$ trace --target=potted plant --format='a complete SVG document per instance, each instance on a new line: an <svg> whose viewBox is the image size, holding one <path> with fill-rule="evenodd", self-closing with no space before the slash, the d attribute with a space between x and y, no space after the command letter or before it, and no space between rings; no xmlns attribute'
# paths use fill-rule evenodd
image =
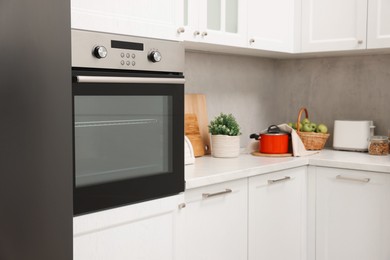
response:
<svg viewBox="0 0 390 260"><path fill-rule="evenodd" d="M211 135L211 152L212 156L217 157L238 157L240 150L240 128L236 120L232 114L221 114L213 119L210 123L208 127Z"/></svg>

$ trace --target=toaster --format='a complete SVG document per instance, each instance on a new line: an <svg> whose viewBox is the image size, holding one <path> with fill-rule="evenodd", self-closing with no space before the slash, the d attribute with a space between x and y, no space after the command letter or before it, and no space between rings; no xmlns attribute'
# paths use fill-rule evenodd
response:
<svg viewBox="0 0 390 260"><path fill-rule="evenodd" d="M374 135L374 128L373 121L367 120L360 121L354 120L335 120L334 125L333 144L333 148L337 150L358 151L368 151L368 144L370 137Z"/></svg>

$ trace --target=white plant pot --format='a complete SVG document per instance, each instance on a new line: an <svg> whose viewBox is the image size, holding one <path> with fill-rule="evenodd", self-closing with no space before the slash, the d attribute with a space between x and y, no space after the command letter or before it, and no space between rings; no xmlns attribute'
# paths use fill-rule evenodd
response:
<svg viewBox="0 0 390 260"><path fill-rule="evenodd" d="M217 135L211 135L211 153L213 157L226 158L238 157L240 152L240 136Z"/></svg>

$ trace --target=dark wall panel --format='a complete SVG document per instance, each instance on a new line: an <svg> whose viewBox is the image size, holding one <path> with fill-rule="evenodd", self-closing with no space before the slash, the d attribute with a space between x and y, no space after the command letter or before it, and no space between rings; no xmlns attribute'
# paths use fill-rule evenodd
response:
<svg viewBox="0 0 390 260"><path fill-rule="evenodd" d="M0 177L0 259L9 260L72 260L72 133L70 27L70 0L65 0L0 0Z"/></svg>

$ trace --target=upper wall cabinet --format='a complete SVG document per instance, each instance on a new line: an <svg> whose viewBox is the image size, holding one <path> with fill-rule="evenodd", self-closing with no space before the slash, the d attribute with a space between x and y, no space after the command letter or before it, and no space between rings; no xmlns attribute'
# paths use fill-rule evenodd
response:
<svg viewBox="0 0 390 260"><path fill-rule="evenodd" d="M247 19L248 27L248 40L247 45L251 48L264 50L285 52L294 53L299 52L300 48L301 0L280 0L276 1L262 0L248 0L248 15Z"/></svg>
<svg viewBox="0 0 390 260"><path fill-rule="evenodd" d="M71 5L72 14L71 15L71 28L98 31L139 36L164 39L178 40L180 35L178 31L178 26L183 19L183 12L178 10L183 10L183 5L182 0L117 0L113 1L107 0L72 0Z"/></svg>
<svg viewBox="0 0 390 260"><path fill-rule="evenodd" d="M367 0L302 0L302 52L330 51L343 50L366 49ZM387 32L389 32L390 25L387 24L388 27ZM388 22L390 18L386 17Z"/></svg>
<svg viewBox="0 0 390 260"><path fill-rule="evenodd" d="M246 0L182 0L184 13L183 19L179 31L181 31L181 39L191 41L201 42L225 45L245 47L246 45Z"/></svg>
<svg viewBox="0 0 390 260"><path fill-rule="evenodd" d="M386 48L390 47L390 1L386 0L369 0L368 13L368 22L367 31L368 37L367 48Z"/></svg>

